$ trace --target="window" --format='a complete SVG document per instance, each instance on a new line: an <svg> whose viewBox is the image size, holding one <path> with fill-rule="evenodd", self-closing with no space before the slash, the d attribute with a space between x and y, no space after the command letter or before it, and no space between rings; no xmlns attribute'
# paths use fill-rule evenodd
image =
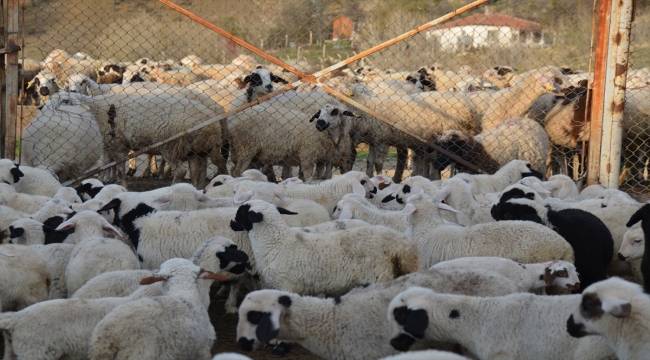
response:
<svg viewBox="0 0 650 360"><path fill-rule="evenodd" d="M499 42L499 31L497 30L489 30L487 33L487 39L488 43L495 43Z"/></svg>

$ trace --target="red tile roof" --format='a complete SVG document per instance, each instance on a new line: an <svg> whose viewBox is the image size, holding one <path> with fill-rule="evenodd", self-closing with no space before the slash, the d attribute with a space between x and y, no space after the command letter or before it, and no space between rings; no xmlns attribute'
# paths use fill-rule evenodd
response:
<svg viewBox="0 0 650 360"><path fill-rule="evenodd" d="M542 29L542 27L540 23L530 21L506 15L498 14L491 14L487 15L483 14L477 14L461 19L445 23L438 26L439 29L463 26L481 25L488 26L505 26L514 28L523 31L538 31Z"/></svg>

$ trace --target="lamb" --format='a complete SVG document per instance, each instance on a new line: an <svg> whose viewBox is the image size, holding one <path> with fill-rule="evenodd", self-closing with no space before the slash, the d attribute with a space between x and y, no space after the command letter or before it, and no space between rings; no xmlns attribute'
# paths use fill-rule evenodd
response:
<svg viewBox="0 0 650 360"><path fill-rule="evenodd" d="M74 56L70 56L67 52L59 50L54 50L46 57L42 64L44 68L48 70L57 77L60 81L64 82L67 78L69 76L76 74L82 74L96 81L97 75L96 68L93 64L92 59L75 58Z"/></svg>
<svg viewBox="0 0 650 360"><path fill-rule="evenodd" d="M226 281L228 277L203 270L186 259L171 259L164 263L156 274L142 281L143 285L165 280L164 288L167 295L136 300L120 306L111 312L98 323L92 335L89 356L93 360L105 360L117 358L136 358L166 359L189 358L200 360L208 360L212 357L210 351L216 336L213 327L210 322L207 310L200 302L196 280L190 282L190 279L210 279ZM172 318L167 316L170 312L176 315ZM173 337L176 341L168 342Z"/></svg>
<svg viewBox="0 0 650 360"><path fill-rule="evenodd" d="M578 340L565 333L565 320L581 300L579 295L554 296L539 296L532 294L514 294L493 298L472 297L461 295L441 294L422 287L413 287L396 296L390 303L388 310L388 319L392 346L401 351L406 351L413 345L423 342L440 341L456 342L465 348L480 360L492 359L496 356L509 359L612 359L616 358L603 339L596 337L589 337Z"/></svg>
<svg viewBox="0 0 650 360"><path fill-rule="evenodd" d="M49 101L50 95L54 94L59 92L59 79L52 73L50 71L44 70L35 75L28 83L26 90L35 94L32 96L36 101L37 105L41 105L42 106Z"/></svg>
<svg viewBox="0 0 650 360"><path fill-rule="evenodd" d="M543 183L543 187L551 192L551 196L556 198L563 199L567 201L573 200L577 200L580 195L577 186L573 180L568 176L561 174L557 174L549 177L547 181Z"/></svg>
<svg viewBox="0 0 650 360"><path fill-rule="evenodd" d="M378 193L369 201L375 206L387 210L401 210L402 206L392 205L390 204L386 205L381 201L386 197L398 190L401 186L401 184L393 182L387 175L383 174L379 174L369 179L378 189ZM409 179L414 178L410 177Z"/></svg>
<svg viewBox="0 0 650 360"><path fill-rule="evenodd" d="M445 224L440 216L439 209L454 210L449 206L441 203L430 196L414 189L414 194L408 198L403 213L409 216L409 228L408 232L418 244L422 261L425 267L429 267L446 260L470 256L494 256L506 258L524 263L535 263L554 260L574 261L573 249L561 236L552 230L542 225L524 221L508 222L495 222L475 225L468 227Z"/></svg>
<svg viewBox="0 0 650 360"><path fill-rule="evenodd" d="M75 244L58 244L42 245L30 245L29 247L40 256L44 259L48 266L52 281L49 292L49 300L55 299L66 298L68 297L66 280L66 270L69 259Z"/></svg>
<svg viewBox="0 0 650 360"><path fill-rule="evenodd" d="M230 137L231 150L234 155L236 164L230 173L234 176L239 176L251 163L255 159L265 164L279 164L292 165L297 162L300 167L300 177L304 180L310 180L317 160L339 162L343 170L347 170L347 154L350 148L349 131L351 124L347 117L355 116L348 111L341 109L335 104L327 104L321 108L318 114L319 119L315 127L308 122L310 115L283 107L272 108L266 107L263 103L247 109L228 118L228 133ZM325 115L330 115L327 122L323 119Z"/></svg>
<svg viewBox="0 0 650 360"><path fill-rule="evenodd" d="M618 258L622 261L627 261L642 258L644 253L645 245L645 236L642 227L633 227L628 230L624 235L623 240L618 252Z"/></svg>
<svg viewBox="0 0 650 360"><path fill-rule="evenodd" d="M158 210L172 210L185 212L190 211L208 208L219 207L217 202L200 191L190 184L180 183L169 187L167 193L159 196L152 201L154 207Z"/></svg>
<svg viewBox="0 0 650 360"><path fill-rule="evenodd" d="M603 222L595 215L579 209L567 209L556 211L549 207L544 207L529 199L513 199L496 206L495 213L497 221L504 220L526 220L545 225L554 230L570 244L574 250L576 268L581 275L582 283L585 287L607 278L606 269L609 265L613 256L614 243L610 232Z"/></svg>
<svg viewBox="0 0 650 360"><path fill-rule="evenodd" d="M523 160L511 160L492 175L472 175L464 173L460 173L453 177L465 180L471 185L473 194L496 193L500 192L510 185L511 185L525 177L530 176L534 176L541 179L543 177L542 173L533 168L531 163Z"/></svg>
<svg viewBox="0 0 650 360"><path fill-rule="evenodd" d="M120 240L112 239L103 237L103 229L116 236L123 237L120 231L110 224L96 212L88 211L82 211L57 227L58 231L74 228L78 241L72 253L66 269L66 279L68 294L72 294L92 278L102 273L110 271L140 269L140 264L132 249Z"/></svg>
<svg viewBox="0 0 650 360"><path fill-rule="evenodd" d="M396 294L412 286L421 286L443 291L474 296L502 296L520 291L511 281L494 272L471 269L430 269L425 271L409 274L389 282L372 284L366 287L359 287L340 297L323 299L274 290L261 290L248 294L240 306L240 314L237 329L237 343L242 350L248 351L276 338L296 342L313 353L323 358L341 360L346 359L373 360L398 353L390 345L385 312L389 303ZM321 319L316 322L309 320L315 317ZM423 348L430 348L432 344L426 344Z"/></svg>
<svg viewBox="0 0 650 360"><path fill-rule="evenodd" d="M180 64L189 68L197 75L210 78L216 80L222 80L230 74L234 72L243 72L247 73L253 70L258 64L253 57L243 54L242 54L233 59L231 63L226 65L218 64L204 64L202 59L200 57L193 55L186 56L185 58L181 59Z"/></svg>
<svg viewBox="0 0 650 360"><path fill-rule="evenodd" d="M240 206L234 219L231 223L231 228L236 231L247 231L253 253L263 286L303 294L322 294L339 295L348 291L354 286L369 282L386 281L422 269L415 244L411 239L391 229L380 227L362 227L340 232L324 234L313 234L296 231L288 227L280 216L280 210L271 204L258 200L251 200ZM359 262L358 253L364 253L363 258L372 260ZM294 254L288 257L283 257L279 254ZM378 254L372 249L381 249Z"/></svg>
<svg viewBox="0 0 650 360"><path fill-rule="evenodd" d="M102 95L90 97L70 93L66 95L71 98L75 97L88 106L96 119L103 137L105 150L112 157L118 159L126 156L129 150L137 149L170 137L193 126L208 120L214 116L211 110L199 103L167 94L138 96L120 94ZM196 186L201 180L198 173L204 161L198 154L208 151L212 162L218 166L221 172L226 172L225 161L220 152L222 138L220 125L216 123L158 148L163 157L168 161L174 170L174 183L181 182L187 172L181 161L186 159L197 166L192 167L192 183ZM118 167L118 176L124 177L123 165ZM161 121L167 124L162 130L158 125ZM61 93L61 97L52 101L58 101L65 98Z"/></svg>
<svg viewBox="0 0 650 360"><path fill-rule="evenodd" d="M31 195L17 192L10 184L0 183L0 204L7 206L19 212L28 213L34 213L41 209L51 198L46 196Z"/></svg>
<svg viewBox="0 0 650 360"><path fill-rule="evenodd" d="M236 245L231 240L221 237L215 237L202 244L196 251L190 260L196 265L204 269L217 273L223 273L233 279L244 273L248 263L248 256L242 251L238 250ZM91 279L74 293L71 298L93 299L107 297L123 297L128 296L141 287L140 282L143 278L154 275L154 271L148 270L122 270L103 273ZM209 294L211 283L203 282L198 286L202 304L207 308L211 302ZM153 289L156 285L148 287L150 296L156 295L155 291L159 290L159 295L163 295L162 286L158 286L158 289Z"/></svg>
<svg viewBox="0 0 650 360"><path fill-rule="evenodd" d="M81 181L80 185L75 188L78 194L83 201L86 201L95 197L102 189L104 185L100 180L91 178L87 179Z"/></svg>
<svg viewBox="0 0 650 360"><path fill-rule="evenodd" d="M473 137L466 133L456 130L446 130L436 140L436 144L460 157L478 165L488 173L495 173L503 166L516 159L526 161L531 165L531 169L542 172L546 169L546 161L550 145L546 131L536 122L527 118L510 118L491 128ZM434 168L441 171L453 162L461 170L466 172L470 170L452 160L442 153L438 152L435 159ZM518 142L504 148L504 141L508 140Z"/></svg>
<svg viewBox="0 0 650 360"><path fill-rule="evenodd" d="M262 200L295 213L297 215L283 215L282 217L286 224L291 227L311 226L325 222L330 220L328 210L321 205L312 200L300 199L293 199L285 197L278 185L267 183L248 181L242 181L237 184L235 188L235 193L233 199L236 207L251 199L258 200Z"/></svg>
<svg viewBox="0 0 650 360"><path fill-rule="evenodd" d="M458 178L451 178L444 182L444 186L433 196L434 199L448 204L453 208L461 212L457 214L458 223L462 225L467 226L483 223L494 222L491 213L492 204L480 204L474 196L470 185L462 179Z"/></svg>
<svg viewBox="0 0 650 360"><path fill-rule="evenodd" d="M384 226L402 233L408 229L408 222L406 217L399 211L383 211L370 207L356 199L344 197L336 206L332 215L332 219L338 219L342 220L349 219L358 219L367 222L372 225Z"/></svg>
<svg viewBox="0 0 650 360"><path fill-rule="evenodd" d="M636 212L630 217L630 220L626 224L627 227L631 227L640 221L641 223L641 228L644 234L644 251L641 263L641 272L643 276L643 286L646 293L650 294L650 251L645 251L645 246L648 242L645 234L650 234L650 204L645 204Z"/></svg>
<svg viewBox="0 0 650 360"><path fill-rule="evenodd" d="M49 171L27 166L24 166L19 169L19 164L9 159L0 159L0 180L5 181L10 184L19 192L34 195L53 197L61 186L58 180L51 175Z"/></svg>
<svg viewBox="0 0 650 360"><path fill-rule="evenodd" d="M536 100L541 96L548 93L560 93L563 87L569 86L568 79L555 67L543 67L520 75L520 79L514 83L511 87L490 94L489 108L482 115L480 119L480 128L482 132L489 130L496 126L506 119L522 117Z"/></svg>
<svg viewBox="0 0 650 360"><path fill-rule="evenodd" d="M99 192L94 196L94 199L102 201L109 202L119 194L124 192L128 192L126 188L120 185L113 184L109 184L101 188ZM91 192L92 194L92 189Z"/></svg>
<svg viewBox="0 0 650 360"><path fill-rule="evenodd" d="M650 319L650 301L641 286L623 280L619 278L612 278L592 285L584 291L579 305L574 307L573 312L567 321L567 330L570 335L577 338L582 338L588 335L601 335L615 352L618 359L627 360L644 358L650 349L649 340L646 329L647 324Z"/></svg>
<svg viewBox="0 0 650 360"><path fill-rule="evenodd" d="M20 358L57 359L62 357L75 358L88 358L88 352L91 345L91 337L93 329L105 316L118 306L149 296L148 289L144 288L128 298L108 298L88 300L75 299L57 300L45 302L16 313L5 313L0 316L0 327L11 336L11 350ZM194 273L176 271L180 266L171 267L171 263L167 271L173 272L176 278L173 282L180 283L195 283L199 270ZM224 281L225 277L208 272L203 272L201 278L217 278ZM144 283L150 283L156 280L149 277ZM68 324L64 329L58 329L61 323Z"/></svg>
<svg viewBox="0 0 650 360"><path fill-rule="evenodd" d="M433 266L432 269L458 268L470 268L478 270L484 270L493 271L510 279L522 289L522 292L531 292L545 287L548 290L553 287L575 291L580 289L580 280L574 264L563 260L555 260L547 262L531 264L523 264L507 259L496 257L467 257L441 262Z"/></svg>
<svg viewBox="0 0 650 360"><path fill-rule="evenodd" d="M66 243L76 243L76 241L68 240L68 238L73 238L74 236L71 231L57 231L55 227L41 223L42 222L29 218L21 218L11 223L9 227L11 243L23 245L37 245L39 244L46 245L65 242Z"/></svg>
<svg viewBox="0 0 650 360"><path fill-rule="evenodd" d="M63 221L62 217L73 212L70 204L65 201L58 199L52 199L47 202L40 210L30 215L17 212L9 207L4 206L0 206L0 242L6 242L7 230L11 231L10 227L13 222L19 219L30 217L35 220L45 224L46 223L50 226L54 226Z"/></svg>
<svg viewBox="0 0 650 360"><path fill-rule="evenodd" d="M0 290L0 307L1 311L19 311L31 305L48 299L49 293L49 289L52 279L46 262L36 253L28 247L17 245L0 245L0 274L2 286Z"/></svg>
<svg viewBox="0 0 650 360"><path fill-rule="evenodd" d="M411 351L404 353L380 359L381 360L469 360L469 358L450 352L445 351L431 350L425 350L421 351Z"/></svg>
<svg viewBox="0 0 650 360"><path fill-rule="evenodd" d="M32 121L22 134L22 142L21 161L23 165L37 166L43 166L56 174L60 180L65 181L72 179L80 175L95 164L103 154L103 141L98 124L90 111L73 102L69 104L59 104L53 105L49 103L42 110Z"/></svg>

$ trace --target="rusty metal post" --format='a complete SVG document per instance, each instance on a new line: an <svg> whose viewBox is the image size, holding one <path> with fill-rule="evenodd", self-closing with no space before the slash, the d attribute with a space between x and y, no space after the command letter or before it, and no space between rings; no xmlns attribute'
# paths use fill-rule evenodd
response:
<svg viewBox="0 0 650 360"><path fill-rule="evenodd" d="M598 23L594 72L594 78L591 87L593 89L591 101L591 113L588 166L587 173L587 185L590 185L599 183L602 130L603 107L604 99L606 61L607 57L610 22L610 12L612 5L612 0L600 0L598 15Z"/></svg>
<svg viewBox="0 0 650 360"><path fill-rule="evenodd" d="M623 133L623 118L625 103L626 84L629 54L630 36L633 17L634 0L621 0L613 2L610 15L609 46L607 53L605 84L614 85L605 87L603 106L602 137L600 160L600 183L609 188L618 188L619 182Z"/></svg>
<svg viewBox="0 0 650 360"><path fill-rule="evenodd" d="M6 53L6 93L5 102L6 106L5 110L6 116L5 149L4 158L15 159L16 139L16 129L18 94L19 65L18 61L19 39L19 0L6 0L7 8L7 40L5 49Z"/></svg>

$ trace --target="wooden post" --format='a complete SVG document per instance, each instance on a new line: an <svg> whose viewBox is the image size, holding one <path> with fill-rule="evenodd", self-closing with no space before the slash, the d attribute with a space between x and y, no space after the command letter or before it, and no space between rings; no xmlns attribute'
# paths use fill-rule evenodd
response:
<svg viewBox="0 0 650 360"><path fill-rule="evenodd" d="M313 34L311 30L309 33L309 45L311 46L312 44Z"/></svg>
<svg viewBox="0 0 650 360"><path fill-rule="evenodd" d="M6 49L18 49L6 54L6 98L5 96L6 111L5 158L15 159L17 110L19 67L18 59L19 27L19 0L7 0L7 34Z"/></svg>
<svg viewBox="0 0 650 360"><path fill-rule="evenodd" d="M0 55L0 157L5 158L5 146L6 124L6 104L4 100L6 92L6 67L5 56ZM6 34L5 33L6 5L4 0L0 0L0 46L4 47L5 45Z"/></svg>
<svg viewBox="0 0 650 360"><path fill-rule="evenodd" d="M288 38L288 34L286 34L285 37L285 48L288 48L289 41Z"/></svg>

